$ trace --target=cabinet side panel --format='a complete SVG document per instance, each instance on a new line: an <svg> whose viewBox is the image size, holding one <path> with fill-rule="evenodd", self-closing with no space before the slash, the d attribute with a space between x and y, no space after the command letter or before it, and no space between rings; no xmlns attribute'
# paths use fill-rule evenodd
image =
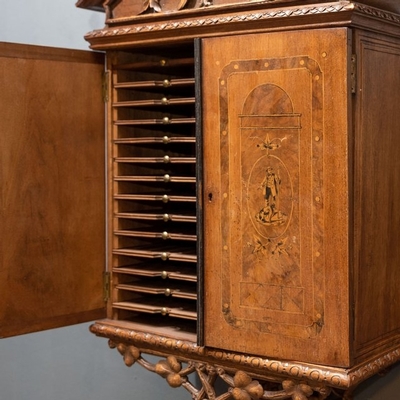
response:
<svg viewBox="0 0 400 400"><path fill-rule="evenodd" d="M4 337L91 320L104 315L104 302L102 296L102 272L104 268L105 253L104 198L105 194L104 161L104 107L101 94L101 79L103 67L103 57L93 53L22 45L0 44L0 102L2 113L0 124L1 139L0 154L0 239L1 246L0 281L1 304L0 311L0 336Z"/></svg>
<svg viewBox="0 0 400 400"><path fill-rule="evenodd" d="M347 90L348 33L346 29L327 30L244 36L204 41L203 105L204 109L204 169L205 261L205 345L260 355L336 365L349 365L348 267L347 156L348 104Z"/></svg>
<svg viewBox="0 0 400 400"><path fill-rule="evenodd" d="M380 36L358 32L356 37L358 68L357 120L355 142L356 158L355 172L356 194L355 201L356 243L358 250L356 254L356 316L355 335L357 356L361 360L370 355L398 345L400 340L400 248L398 243L400 235L400 214L398 208L400 201L400 159L399 155L400 139L400 98L399 94L400 82L400 42Z"/></svg>

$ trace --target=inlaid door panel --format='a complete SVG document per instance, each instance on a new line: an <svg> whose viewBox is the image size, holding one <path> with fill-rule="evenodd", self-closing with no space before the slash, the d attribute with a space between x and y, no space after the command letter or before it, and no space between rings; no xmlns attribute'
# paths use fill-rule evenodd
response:
<svg viewBox="0 0 400 400"><path fill-rule="evenodd" d="M347 279L347 247L333 242L338 239L331 230L339 231L342 238L347 236L346 195L346 169L334 168L330 151L334 148L341 163L346 164L347 108L347 86L348 39L346 30L335 30L328 32L322 31L273 34L206 40L203 45L204 126L205 282L205 345L261 355L314 361L324 359L332 363L346 363L347 352L344 348L342 354L328 355L323 344L326 340L348 343L348 315L333 303L332 290L337 290L336 296L340 303L347 304L347 293L342 284L331 287L335 280ZM333 250L339 251L338 256L330 257ZM335 279L330 280L335 268Z"/></svg>

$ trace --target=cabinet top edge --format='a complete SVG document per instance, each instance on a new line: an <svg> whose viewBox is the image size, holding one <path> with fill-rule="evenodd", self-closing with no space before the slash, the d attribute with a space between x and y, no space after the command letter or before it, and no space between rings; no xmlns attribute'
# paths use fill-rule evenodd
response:
<svg viewBox="0 0 400 400"><path fill-rule="evenodd" d="M271 8L271 2L264 1L238 4L230 7L224 6L212 6L199 9L183 10L177 12L145 14L129 18L107 20L108 26L88 33L85 37L93 49L102 50L146 46L157 42L158 44L187 41L196 38L202 38L249 33L269 32L274 31L331 27L361 27L371 30L384 31L394 36L400 36L400 15L357 2L344 0L329 2L288 2L283 6ZM371 3L375 0L363 0Z"/></svg>

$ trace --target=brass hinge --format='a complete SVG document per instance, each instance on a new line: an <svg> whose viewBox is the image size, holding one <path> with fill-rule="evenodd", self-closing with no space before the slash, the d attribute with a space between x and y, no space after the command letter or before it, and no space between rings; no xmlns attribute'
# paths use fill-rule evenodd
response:
<svg viewBox="0 0 400 400"><path fill-rule="evenodd" d="M103 296L104 302L107 302L109 300L110 296L110 272L105 271L103 274Z"/></svg>
<svg viewBox="0 0 400 400"><path fill-rule="evenodd" d="M103 102L108 102L109 98L109 71L105 71L103 74L102 83L102 92Z"/></svg>
<svg viewBox="0 0 400 400"><path fill-rule="evenodd" d="M351 92L352 94L356 94L357 88L357 59L355 54L352 54L351 59Z"/></svg>

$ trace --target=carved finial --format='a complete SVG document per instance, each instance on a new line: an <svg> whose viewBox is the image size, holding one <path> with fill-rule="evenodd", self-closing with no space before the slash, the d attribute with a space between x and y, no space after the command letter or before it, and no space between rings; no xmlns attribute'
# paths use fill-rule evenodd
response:
<svg viewBox="0 0 400 400"><path fill-rule="evenodd" d="M182 369L182 364L173 356L169 356L166 360L162 360L157 363L155 368L155 372L161 376L165 378L170 386L176 388L180 386L187 381L187 377L182 377L179 373Z"/></svg>
<svg viewBox="0 0 400 400"><path fill-rule="evenodd" d="M119 352L123 357L125 364L130 367L131 366L138 360L140 359L141 355L141 353L139 349L133 346L128 346L123 343L120 343L116 345L116 347Z"/></svg>
<svg viewBox="0 0 400 400"><path fill-rule="evenodd" d="M237 371L233 379L235 387L231 390L232 397L236 400L253 400L260 399L263 395L264 391L262 387L257 380L253 381L251 377L242 371Z"/></svg>
<svg viewBox="0 0 400 400"><path fill-rule="evenodd" d="M286 380L282 382L282 386L285 392L289 395L291 395L293 399L300 400L307 400L313 393L314 392L312 388L308 385L304 383L296 383L290 380Z"/></svg>

